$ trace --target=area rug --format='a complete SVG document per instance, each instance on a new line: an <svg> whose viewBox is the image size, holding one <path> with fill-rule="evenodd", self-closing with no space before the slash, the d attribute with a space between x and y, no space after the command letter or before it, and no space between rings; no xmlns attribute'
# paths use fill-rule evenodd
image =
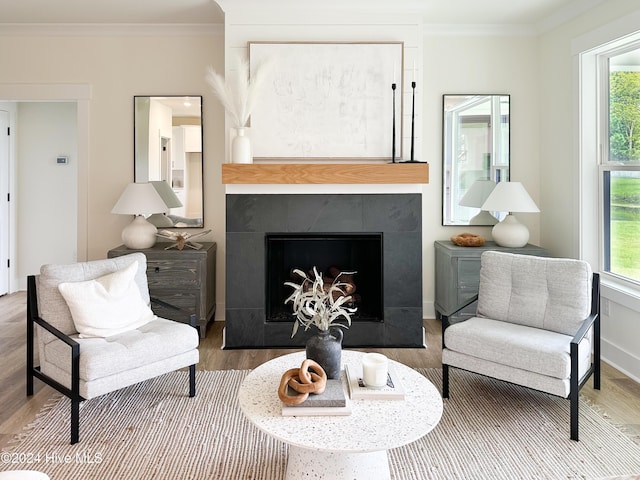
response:
<svg viewBox="0 0 640 480"><path fill-rule="evenodd" d="M69 401L63 397L54 399L1 455L0 470L31 469L43 471L53 479L237 479L283 479L286 466L287 446L262 434L244 419L236 399L238 388L248 371L203 371L197 373L198 395L191 399L186 394L188 381L186 372L177 372L81 403L81 443L69 445ZM452 479L592 479L640 473L640 440L627 435L582 401L580 407L580 443L569 440L568 401L454 369L451 375L451 399L445 400L443 417L436 428L420 440L389 452L392 478L397 480ZM441 369L419 369L439 388Z"/></svg>

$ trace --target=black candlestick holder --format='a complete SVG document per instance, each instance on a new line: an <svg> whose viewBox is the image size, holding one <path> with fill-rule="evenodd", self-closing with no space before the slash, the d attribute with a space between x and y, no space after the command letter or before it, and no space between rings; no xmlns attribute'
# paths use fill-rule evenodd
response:
<svg viewBox="0 0 640 480"><path fill-rule="evenodd" d="M396 163L395 159L396 155L396 85L395 81L392 85L392 92L393 90L392 99L393 97L392 106L392 163Z"/></svg>
<svg viewBox="0 0 640 480"><path fill-rule="evenodd" d="M415 94L416 82L412 80L411 84L412 90L412 102L411 125L411 141L410 160L404 161L399 163L425 163L414 159L414 145L415 133L414 129L415 125Z"/></svg>

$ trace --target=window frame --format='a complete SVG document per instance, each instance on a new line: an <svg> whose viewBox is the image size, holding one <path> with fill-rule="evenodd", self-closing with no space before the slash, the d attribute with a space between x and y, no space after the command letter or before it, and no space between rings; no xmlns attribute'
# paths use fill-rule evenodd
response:
<svg viewBox="0 0 640 480"><path fill-rule="evenodd" d="M598 181L598 214L597 231L599 242L598 263L600 272L605 279L640 296L640 279L635 279L610 271L611 256L610 247L610 208L608 204L610 199L610 183L606 181L612 171L635 171L640 172L640 162L626 163L610 161L609 157L610 149L610 58L632 51L640 49L640 30L630 40L615 42L611 45L605 45L596 52L596 69L597 81L596 86L597 106L596 121Z"/></svg>

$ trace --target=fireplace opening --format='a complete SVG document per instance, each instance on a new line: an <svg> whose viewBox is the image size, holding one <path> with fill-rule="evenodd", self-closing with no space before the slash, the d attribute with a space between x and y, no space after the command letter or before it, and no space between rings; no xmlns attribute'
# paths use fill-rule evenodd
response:
<svg viewBox="0 0 640 480"><path fill-rule="evenodd" d="M265 233L266 249L266 322L291 322L295 319L290 304L283 304L293 290L283 284L288 281L298 283L299 279L292 275L292 270L296 268L306 272L309 277L313 278L312 270L314 266L325 278L334 276L336 271L355 272L352 282L355 287L354 298L357 311L352 317L352 322L369 321L383 322L383 286L382 233L351 233L347 234L301 233L286 234L280 233Z"/></svg>

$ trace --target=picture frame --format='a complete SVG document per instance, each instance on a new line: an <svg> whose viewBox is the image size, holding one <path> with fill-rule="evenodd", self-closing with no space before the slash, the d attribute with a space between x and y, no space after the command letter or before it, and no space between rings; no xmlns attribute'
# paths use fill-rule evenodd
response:
<svg viewBox="0 0 640 480"><path fill-rule="evenodd" d="M394 158L402 158L402 131L404 42L248 42L250 72L266 61L270 64L267 78L260 92L251 115L251 135L254 160L321 161L331 160L388 161Z"/></svg>

